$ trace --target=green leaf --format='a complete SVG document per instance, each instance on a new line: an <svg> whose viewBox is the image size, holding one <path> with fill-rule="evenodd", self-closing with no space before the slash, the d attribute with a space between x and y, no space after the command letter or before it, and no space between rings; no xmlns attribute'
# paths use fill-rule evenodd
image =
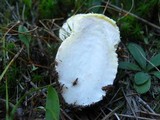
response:
<svg viewBox="0 0 160 120"><path fill-rule="evenodd" d="M18 36L19 34L19 38L28 48L29 46L29 44L31 40L31 35L27 28L25 26L21 25L19 25L18 32L19 32Z"/></svg>
<svg viewBox="0 0 160 120"><path fill-rule="evenodd" d="M160 72L159 71L155 71L150 74L152 74L156 77L160 79Z"/></svg>
<svg viewBox="0 0 160 120"><path fill-rule="evenodd" d="M139 73L136 73L134 77L134 81L136 85L142 85L148 81L149 80L151 80L151 76L147 73L141 72L137 72Z"/></svg>
<svg viewBox="0 0 160 120"><path fill-rule="evenodd" d="M144 70L146 67L146 59L145 61L146 55L143 49L138 45L133 43L129 43L127 47L128 47L129 51L137 62Z"/></svg>
<svg viewBox="0 0 160 120"><path fill-rule="evenodd" d="M143 94L149 91L149 90L151 86L151 80L148 80L145 84L141 85L138 85L134 84L134 87L137 92L141 94Z"/></svg>
<svg viewBox="0 0 160 120"><path fill-rule="evenodd" d="M18 34L20 40L25 44L27 48L28 54L29 56L29 46L31 39L31 35L27 28L25 26L21 25L19 25L18 30L19 33Z"/></svg>
<svg viewBox="0 0 160 120"><path fill-rule="evenodd" d="M51 85L48 89L48 91L46 103L46 111L45 116L46 120L59 120L60 109L59 100L57 93L53 87L52 89Z"/></svg>
<svg viewBox="0 0 160 120"><path fill-rule="evenodd" d="M32 66L31 72L35 71L39 68L37 67L36 67L33 63Z"/></svg>
<svg viewBox="0 0 160 120"><path fill-rule="evenodd" d="M127 62L120 62L118 67L121 69L130 70L137 71L141 71L141 68L135 64Z"/></svg>
<svg viewBox="0 0 160 120"><path fill-rule="evenodd" d="M157 67L160 66L160 53L154 56L150 59L150 61L152 64L149 63L147 67L147 69L148 71L154 68L155 66ZM154 64L152 65L152 64Z"/></svg>

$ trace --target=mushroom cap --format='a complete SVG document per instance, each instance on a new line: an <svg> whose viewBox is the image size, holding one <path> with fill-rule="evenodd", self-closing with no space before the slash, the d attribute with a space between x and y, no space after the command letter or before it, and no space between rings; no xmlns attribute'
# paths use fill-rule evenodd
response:
<svg viewBox="0 0 160 120"><path fill-rule="evenodd" d="M88 106L102 100L106 93L102 88L109 85L112 85L116 76L118 64L118 61L116 52L117 46L120 41L120 37L119 30L117 26L113 20L101 14L96 14L90 13L88 14L81 14L75 15L68 19L63 25L59 32L59 36L63 41L58 50L56 57L56 62L58 63L56 66L56 70L58 73L59 78L59 82L62 87L62 95L66 103L78 106Z"/></svg>

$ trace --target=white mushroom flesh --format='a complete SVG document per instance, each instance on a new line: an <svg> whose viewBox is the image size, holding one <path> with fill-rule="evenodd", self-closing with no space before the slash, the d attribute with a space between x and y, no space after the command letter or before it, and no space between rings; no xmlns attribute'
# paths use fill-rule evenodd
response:
<svg viewBox="0 0 160 120"><path fill-rule="evenodd" d="M117 46L120 40L120 35L119 30L117 26L113 20L103 15L99 14L94 14L90 13L88 14L80 14L73 16L66 21L60 30L59 35L63 41L58 50L56 57L56 62L58 63L56 66L56 70L58 73L59 78L59 82L62 87L62 95L66 103L79 106L87 106L95 103L103 99L107 92L101 89L105 86L112 85L114 80L116 76L117 71L118 61L116 52Z"/></svg>

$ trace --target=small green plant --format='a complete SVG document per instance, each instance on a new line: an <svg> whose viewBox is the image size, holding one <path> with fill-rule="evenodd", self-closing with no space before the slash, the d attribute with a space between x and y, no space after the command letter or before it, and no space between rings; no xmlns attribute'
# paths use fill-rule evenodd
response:
<svg viewBox="0 0 160 120"><path fill-rule="evenodd" d="M134 76L134 78L133 85L136 91L141 94L145 93L150 90L151 85L152 75L160 79L160 72L158 68L156 67L160 66L160 53L150 58L150 60L147 60L146 56L146 52L142 49L142 47L134 43L130 43L126 46L133 57L135 61L134 63L132 62L120 62L119 64L119 68L122 69L134 71L136 72Z"/></svg>

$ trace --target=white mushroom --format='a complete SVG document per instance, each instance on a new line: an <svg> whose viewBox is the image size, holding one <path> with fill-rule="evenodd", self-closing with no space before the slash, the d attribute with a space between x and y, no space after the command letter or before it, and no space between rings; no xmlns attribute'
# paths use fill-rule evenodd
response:
<svg viewBox="0 0 160 120"><path fill-rule="evenodd" d="M58 72L59 80L60 85L63 86L62 91L62 95L66 103L78 106L87 106L95 103L103 99L107 92L101 89L105 86L112 85L115 78L116 77L118 62L116 51L120 38L119 30L117 26L113 20L101 14L96 14L90 13L88 14L80 14L73 16L66 21L60 30L59 36L63 41L58 50L56 57L56 62L58 63L56 66L56 71Z"/></svg>

